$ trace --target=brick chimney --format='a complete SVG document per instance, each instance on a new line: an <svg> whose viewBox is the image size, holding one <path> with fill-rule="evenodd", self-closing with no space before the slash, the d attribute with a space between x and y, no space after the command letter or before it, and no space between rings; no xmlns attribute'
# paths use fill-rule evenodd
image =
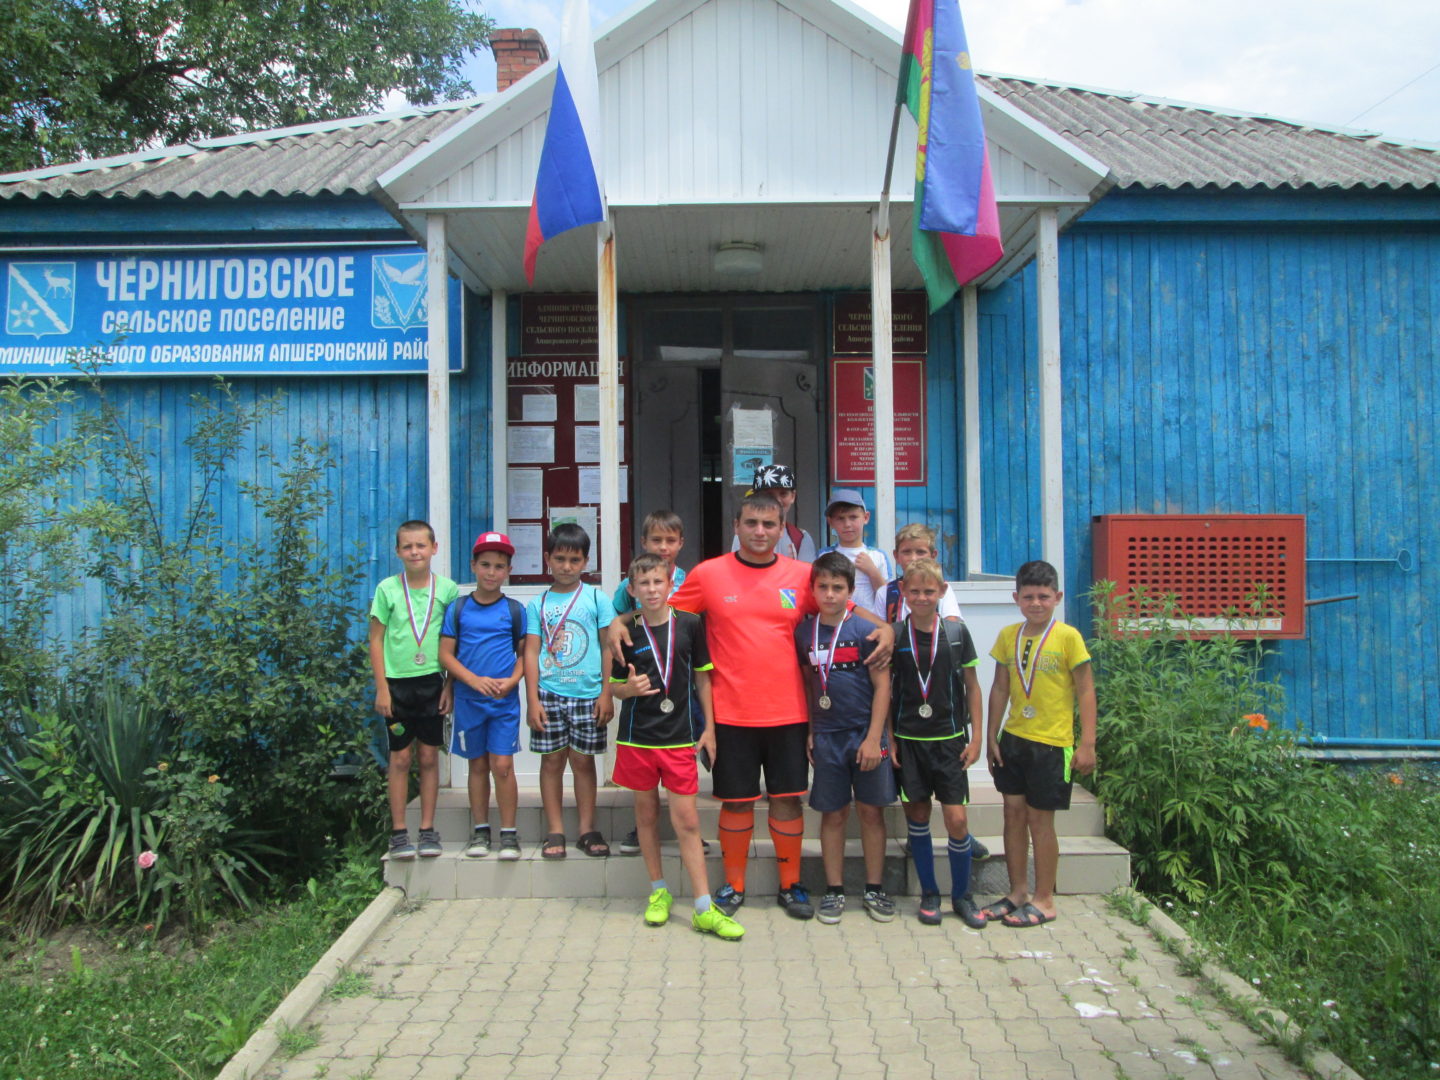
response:
<svg viewBox="0 0 1440 1080"><path fill-rule="evenodd" d="M497 63L497 92L503 92L511 85L548 60L549 54L545 41L537 30L508 28L494 30L490 37L490 44Z"/></svg>

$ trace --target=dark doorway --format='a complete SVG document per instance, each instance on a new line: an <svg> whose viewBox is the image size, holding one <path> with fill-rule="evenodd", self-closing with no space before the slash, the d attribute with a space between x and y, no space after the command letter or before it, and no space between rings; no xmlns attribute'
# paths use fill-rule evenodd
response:
<svg viewBox="0 0 1440 1080"><path fill-rule="evenodd" d="M781 462L794 468L799 488L793 520L819 537L824 496L824 425L821 413L822 310L818 298L807 296L726 296L635 298L626 303L631 335L634 460L632 482L636 529L646 513L667 506L686 521L687 543L679 562L686 567L731 548L733 512L757 463Z"/></svg>

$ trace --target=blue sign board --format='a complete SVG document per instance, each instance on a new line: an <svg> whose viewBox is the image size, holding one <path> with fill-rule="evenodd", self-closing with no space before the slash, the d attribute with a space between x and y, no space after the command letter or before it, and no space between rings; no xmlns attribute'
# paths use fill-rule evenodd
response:
<svg viewBox="0 0 1440 1080"><path fill-rule="evenodd" d="M407 246L312 247L281 250L170 250L151 253L81 253L0 259L5 310L0 337L0 374L62 375L75 373L75 365L103 353L102 375L250 375L423 373L426 369L428 298L425 250ZM450 332L450 371L463 369L462 287L452 282L447 295Z"/></svg>

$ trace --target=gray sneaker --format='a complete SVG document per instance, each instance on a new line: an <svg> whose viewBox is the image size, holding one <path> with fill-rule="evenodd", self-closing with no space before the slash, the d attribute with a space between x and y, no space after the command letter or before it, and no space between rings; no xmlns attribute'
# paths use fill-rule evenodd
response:
<svg viewBox="0 0 1440 1080"><path fill-rule="evenodd" d="M972 850L971 855L972 861L983 861L988 860L991 856L990 850L977 838L971 835Z"/></svg>
<svg viewBox="0 0 1440 1080"><path fill-rule="evenodd" d="M897 909L894 903L884 891L866 891L863 897L863 905L868 915L874 920L880 922L889 922L895 918Z"/></svg>
<svg viewBox="0 0 1440 1080"><path fill-rule="evenodd" d="M815 912L807 890L801 885L797 883L791 887L780 891L777 898L778 906L793 918L807 920L814 917Z"/></svg>
<svg viewBox="0 0 1440 1080"><path fill-rule="evenodd" d="M834 925L840 922L845 908L845 896L841 894L826 893L821 897L816 916L821 923Z"/></svg>
<svg viewBox="0 0 1440 1080"><path fill-rule="evenodd" d="M502 830L498 854L498 859L506 861L518 860L521 856L521 849L516 830Z"/></svg>
<svg viewBox="0 0 1440 1080"><path fill-rule="evenodd" d="M471 840L463 852L467 858L479 858L487 856L491 849L491 832L488 826L473 829Z"/></svg>
<svg viewBox="0 0 1440 1080"><path fill-rule="evenodd" d="M402 833L396 832L391 834L389 845L389 856L391 860L413 860L417 854L417 849L411 841L408 832Z"/></svg>
<svg viewBox="0 0 1440 1080"><path fill-rule="evenodd" d="M433 858L442 855L444 850L438 832L433 828L419 830L419 841L417 848L419 856L423 858Z"/></svg>
<svg viewBox="0 0 1440 1080"><path fill-rule="evenodd" d="M963 896L952 898L952 910L963 921L967 927L974 929L983 929L986 925L986 918L980 912L972 897L968 894Z"/></svg>
<svg viewBox="0 0 1440 1080"><path fill-rule="evenodd" d="M619 843L618 848L620 854L630 856L636 855L641 853L641 849L638 837L638 829L631 829Z"/></svg>

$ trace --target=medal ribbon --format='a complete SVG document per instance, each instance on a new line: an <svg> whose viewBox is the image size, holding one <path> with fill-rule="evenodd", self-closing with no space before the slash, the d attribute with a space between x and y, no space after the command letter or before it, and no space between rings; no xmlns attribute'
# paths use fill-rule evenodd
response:
<svg viewBox="0 0 1440 1080"><path fill-rule="evenodd" d="M410 589L404 575L400 575L402 589L410 625L418 650L423 651L423 643L432 619L436 596L436 578L432 571L429 585L430 595L424 623L417 631L414 611L409 595Z"/></svg>
<svg viewBox="0 0 1440 1080"><path fill-rule="evenodd" d="M828 696L828 680L830 672L833 667L835 652L844 626L850 615L848 609L831 639L826 659L815 666L820 680L822 696ZM820 620L818 615L812 628L812 654L819 654L819 634Z"/></svg>
<svg viewBox="0 0 1440 1080"><path fill-rule="evenodd" d="M551 655L555 657L555 645L573 608L584 590L582 586L578 586L575 592L555 626L546 632L546 648ZM551 595L551 591L547 589L541 605L542 613L544 609L544 602Z"/></svg>
<svg viewBox="0 0 1440 1080"><path fill-rule="evenodd" d="M1017 630L1017 635L1015 645L1015 665L1024 696L1028 699L1039 667L1040 656L1047 641L1055 625L1056 621L1053 617L1043 633L1039 638L1033 651L1033 657L1028 678L1027 678L1021 656L1021 640L1023 632L1023 626Z"/></svg>
<svg viewBox="0 0 1440 1080"><path fill-rule="evenodd" d="M652 651L653 657L663 685L663 696L668 699L671 674L673 670L674 622L673 609L669 609L667 621L667 645L665 661L662 667L657 643L650 629L649 625L643 617L639 620L644 630Z"/></svg>
<svg viewBox="0 0 1440 1080"><path fill-rule="evenodd" d="M941 621L937 618L935 627L932 633L932 645L930 657L929 672L923 676L920 673L920 666L918 660L918 646L912 620L907 618L906 623L909 640L914 658L917 675L923 702L928 704L928 694L935 667L935 663L938 652L938 646L941 635Z"/></svg>

